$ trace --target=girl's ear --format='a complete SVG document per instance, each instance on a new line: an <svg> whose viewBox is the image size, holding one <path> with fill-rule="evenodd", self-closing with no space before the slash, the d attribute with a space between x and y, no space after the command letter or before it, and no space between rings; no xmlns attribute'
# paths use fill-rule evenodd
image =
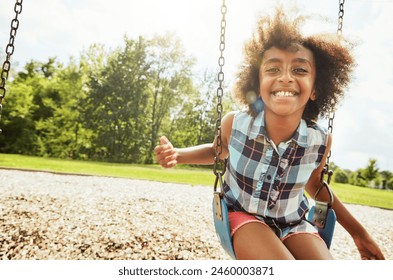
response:
<svg viewBox="0 0 393 280"><path fill-rule="evenodd" d="M312 92L310 96L310 100L315 101L317 98L317 94L315 88L312 90Z"/></svg>

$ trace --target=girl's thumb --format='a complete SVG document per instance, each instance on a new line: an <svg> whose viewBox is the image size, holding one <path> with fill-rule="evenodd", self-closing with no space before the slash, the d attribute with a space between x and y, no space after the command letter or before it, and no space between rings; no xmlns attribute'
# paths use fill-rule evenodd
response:
<svg viewBox="0 0 393 280"><path fill-rule="evenodd" d="M169 144L170 142L167 138L166 136L162 136L160 139L160 143L161 145L165 144Z"/></svg>

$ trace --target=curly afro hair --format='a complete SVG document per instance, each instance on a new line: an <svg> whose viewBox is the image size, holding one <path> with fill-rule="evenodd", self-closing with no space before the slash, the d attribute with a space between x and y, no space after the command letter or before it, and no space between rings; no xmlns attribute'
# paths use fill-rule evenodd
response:
<svg viewBox="0 0 393 280"><path fill-rule="evenodd" d="M351 52L352 45L348 44L344 46L343 41L339 39L337 35L327 34L304 36L300 33L300 28L306 17L298 16L291 20L284 12L282 8L277 8L276 13L274 17L262 17L258 22L258 26L254 37L245 44L244 51L245 55L244 60L237 75L237 80L234 86L234 96L241 104L248 105L249 113L255 116L258 113L253 105L249 100L250 93L259 93L259 69L265 51L273 47L276 47L283 50L296 51L299 45L308 49L313 53L316 69L316 73L315 88L317 96L315 101L308 101L302 118L308 122L315 122L320 117L328 116L330 111L334 111L338 102L343 95L343 91L350 81L351 75L354 66L354 62Z"/></svg>

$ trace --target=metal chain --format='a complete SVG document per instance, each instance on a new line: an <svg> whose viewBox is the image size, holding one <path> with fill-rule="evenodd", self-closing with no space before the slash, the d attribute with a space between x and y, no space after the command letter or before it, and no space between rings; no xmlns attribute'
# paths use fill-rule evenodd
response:
<svg viewBox="0 0 393 280"><path fill-rule="evenodd" d="M222 0L221 11L222 18L220 24L221 29L220 38L219 51L220 49L220 56L218 60L219 69L218 78L218 82L219 84L217 90L217 104L216 109L217 113L216 128L216 137L215 135L216 142L214 164L214 169L213 171L216 176L220 168L219 166L224 162L220 158L222 151L221 125L222 114L223 110L222 99L224 93L223 89L224 77L223 67L225 63L224 53L225 47L225 39L226 23L226 19L227 7L224 0ZM225 163L221 168L222 175L225 171Z"/></svg>
<svg viewBox="0 0 393 280"><path fill-rule="evenodd" d="M16 2L14 8L15 16L13 20L12 18L11 24L11 28L9 41L6 47L5 54L6 52L6 58L3 64L1 73L0 90L0 120L1 118L2 106L2 102L6 95L6 89L5 85L9 75L9 72L11 68L11 63L10 61L15 49L14 44L17 31L19 26L19 22L18 17L20 13L21 15L22 9L22 4L23 0L16 0ZM1 128L0 131L1 133Z"/></svg>
<svg viewBox="0 0 393 280"><path fill-rule="evenodd" d="M341 40L342 34L343 22L344 12L344 8L345 0L339 0L339 6L338 21L338 25L337 34Z"/></svg>
<svg viewBox="0 0 393 280"><path fill-rule="evenodd" d="M338 20L337 35L340 40L341 40L342 36L343 20L344 14L344 8L345 0L339 0L339 7ZM333 176L333 171L329 169L330 160L331 154L331 150L330 150L326 160L325 167L323 172L321 176L321 183L323 183L323 178L326 173L328 176L327 183L329 184L331 180L332 174ZM335 116L335 113L332 109L330 113L329 111L328 126L328 131L331 135L333 131L333 124Z"/></svg>

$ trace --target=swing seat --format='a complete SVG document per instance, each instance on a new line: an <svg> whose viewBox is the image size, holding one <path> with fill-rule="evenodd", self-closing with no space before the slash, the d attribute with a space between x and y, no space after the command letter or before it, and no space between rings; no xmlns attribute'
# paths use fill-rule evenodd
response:
<svg viewBox="0 0 393 280"><path fill-rule="evenodd" d="M326 213L322 213L326 215L325 222L321 223L318 222L318 211L320 215L321 214L322 214L320 211L317 204L319 202L316 202L316 205L311 207L309 212L308 215L308 220L317 226L319 234L326 244L329 250L332 242L334 231L337 218L336 217L335 211L329 207L327 208Z"/></svg>
<svg viewBox="0 0 393 280"><path fill-rule="evenodd" d="M315 205L312 206L308 213L307 220L317 227L319 234L324 241L329 250L332 240L335 226L337 218L335 212L330 206L333 205L334 197L327 182L323 182L321 186L317 191L314 197ZM223 196L223 180L221 172L216 172L216 179L214 184L213 203L212 207L213 209L213 216L214 224L217 236L224 250L234 259L236 259L236 255L233 247L228 215L228 208ZM330 202L321 201L317 199L318 195L323 188L326 188L330 198Z"/></svg>
<svg viewBox="0 0 393 280"><path fill-rule="evenodd" d="M213 214L214 224L217 236L223 248L232 259L236 259L236 257L233 246L232 242L232 238L230 232L230 227L228 217L228 208L225 200L221 198L221 193L215 192L213 200ZM317 226L319 234L326 244L326 246L330 249L334 232L336 220L336 216L335 211L326 204L322 202L316 201L316 205L311 207L307 219L312 223ZM322 204L322 209L327 209L320 211Z"/></svg>
<svg viewBox="0 0 393 280"><path fill-rule="evenodd" d="M221 194L215 191L213 202L213 214L214 224L217 236L223 248L233 259L237 259L233 248L232 239L230 232L230 227L228 217L228 208L226 203L224 199L222 199Z"/></svg>

